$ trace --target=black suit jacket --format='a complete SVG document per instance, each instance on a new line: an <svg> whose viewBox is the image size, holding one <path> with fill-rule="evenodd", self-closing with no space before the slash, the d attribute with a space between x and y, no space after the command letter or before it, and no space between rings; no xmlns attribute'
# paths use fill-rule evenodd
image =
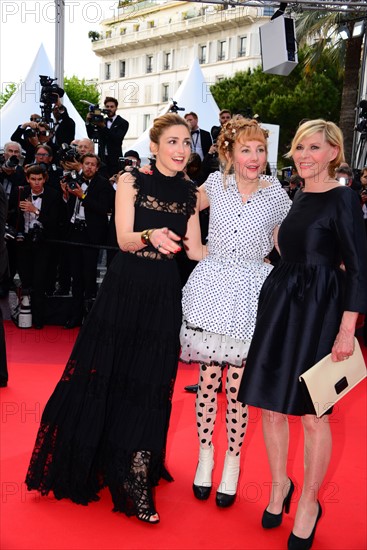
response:
<svg viewBox="0 0 367 550"><path fill-rule="evenodd" d="M91 140L95 137L94 128L97 128L98 141L99 145L98 154L101 159L109 164L117 164L119 156L122 156L122 143L129 127L128 121L117 115L109 130L106 125L102 128L98 127L94 127L90 124L86 125L88 136ZM104 153L107 147L107 155ZM105 122L106 123L108 119L106 117Z"/></svg>
<svg viewBox="0 0 367 550"><path fill-rule="evenodd" d="M82 203L84 208L88 239L91 244L104 244L106 241L108 226L108 215L112 207L113 195L111 191L112 188L107 179L97 174L89 183L86 196ZM73 217L76 199L75 195L70 195L67 205L68 209L68 215L69 221Z"/></svg>
<svg viewBox="0 0 367 550"><path fill-rule="evenodd" d="M45 239L59 238L59 229L65 215L65 207L59 193L54 189L46 184L44 188L40 213L37 219L43 226L43 235ZM24 216L24 212L18 209L18 223L17 225L19 232L24 232L24 227L25 223ZM23 188L21 193L20 200L25 200L32 195L31 187L28 185Z"/></svg>
<svg viewBox="0 0 367 550"><path fill-rule="evenodd" d="M69 115L66 108L63 107L64 111L62 115L62 119L59 124L55 121L55 132L56 144L59 149L62 143L70 144L70 142L74 140L75 136L75 123L73 119Z"/></svg>
<svg viewBox="0 0 367 550"><path fill-rule="evenodd" d="M6 194L2 186L0 184L0 282L7 277L8 273L8 260L6 244L4 238L5 226L7 214L7 199ZM1 315L0 317L0 323L1 321Z"/></svg>
<svg viewBox="0 0 367 550"><path fill-rule="evenodd" d="M201 146L203 153L203 158L206 156L212 144L212 139L210 133L204 130L200 129L199 130L200 136ZM195 143L195 136L194 138L193 136L193 143Z"/></svg>

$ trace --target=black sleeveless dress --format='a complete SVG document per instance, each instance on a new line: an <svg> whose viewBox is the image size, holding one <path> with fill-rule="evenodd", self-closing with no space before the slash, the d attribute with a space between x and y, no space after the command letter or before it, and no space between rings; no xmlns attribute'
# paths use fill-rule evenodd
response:
<svg viewBox="0 0 367 550"><path fill-rule="evenodd" d="M358 196L352 189L341 186L323 193L297 192L292 206L279 231L279 245L281 252L281 260L267 278L260 293L256 325L249 352L238 396L239 401L264 409L291 415L315 414L315 410L298 377L331 351L344 311L363 312L367 310L367 246ZM345 263L346 271L340 269L341 262Z"/></svg>
<svg viewBox="0 0 367 550"><path fill-rule="evenodd" d="M166 472L164 465L165 445L171 410L171 401L180 350L179 335L182 317L181 308L181 283L174 255L165 256L150 246L135 253L119 252L114 259L105 277L92 310L82 328L62 376L45 408L26 479L28 489L35 489L46 495L51 489L57 499L67 497L75 502L84 504L97 499L100 488L107 485L111 492L115 510L131 514L137 513L124 489L124 484L134 453L141 450L149 451L149 483L154 486ZM134 231L167 226L180 236L184 236L189 216L194 212L196 201L195 186L180 175L173 177L162 176L155 167L151 176L135 172L137 193L135 208Z"/></svg>

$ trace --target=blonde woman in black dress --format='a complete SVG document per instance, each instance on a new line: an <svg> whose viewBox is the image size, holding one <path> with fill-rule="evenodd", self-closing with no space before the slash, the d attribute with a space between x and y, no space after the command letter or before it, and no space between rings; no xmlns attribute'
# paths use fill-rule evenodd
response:
<svg viewBox="0 0 367 550"><path fill-rule="evenodd" d="M291 210L281 226L278 236L281 260L266 280L260 294L257 321L238 397L240 401L263 409L263 429L272 478L272 491L269 505L263 513L262 524L264 528L277 528L282 522L283 509L288 512L294 486L287 473L288 433L288 415L301 415L304 433L304 482L288 544L289 550L308 550L312 546L317 524L323 511L317 497L330 461L332 442L328 417L318 420L313 406L305 396L298 376L330 352L334 361L346 361L353 353L354 335L358 312L367 311L367 247L358 197L354 191L340 184L334 177L335 169L344 158L342 133L335 124L321 120L311 120L300 126L293 140L290 152L298 172L305 182L304 189L296 194ZM340 269L343 262L346 270Z"/></svg>

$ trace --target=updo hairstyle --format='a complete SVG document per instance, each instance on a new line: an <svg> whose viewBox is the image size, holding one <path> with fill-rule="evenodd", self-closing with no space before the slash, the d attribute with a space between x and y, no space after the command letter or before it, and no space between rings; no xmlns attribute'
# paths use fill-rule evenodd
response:
<svg viewBox="0 0 367 550"><path fill-rule="evenodd" d="M234 116L231 120L224 124L219 134L217 142L219 158L224 168L224 178L230 173L233 167L233 154L234 146L236 142L243 144L248 141L258 141L263 143L267 153L267 145L268 131L262 128L255 119L247 119L241 116Z"/></svg>
<svg viewBox="0 0 367 550"><path fill-rule="evenodd" d="M172 126L181 125L185 127L190 135L190 130L188 125L184 118L175 113L168 113L155 119L154 119L152 128L150 130L149 135L151 142L152 142L158 145L162 134L165 130Z"/></svg>

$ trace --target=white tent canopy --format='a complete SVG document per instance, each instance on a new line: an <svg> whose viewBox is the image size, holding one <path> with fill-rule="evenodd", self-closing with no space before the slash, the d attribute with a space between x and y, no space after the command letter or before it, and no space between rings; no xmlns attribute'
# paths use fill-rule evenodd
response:
<svg viewBox="0 0 367 550"><path fill-rule="evenodd" d="M208 131L215 125L219 125L219 109L210 91L210 87L206 82L198 60L199 59L195 58L184 80L173 98L177 103L178 107L184 107L186 111L178 111L182 116L191 111L195 112L198 116L199 122L199 127ZM268 150L268 160L273 173L276 174L279 134L279 126L270 124L263 124L261 125L269 131ZM150 156L149 145L149 127L139 139L129 146L129 149L137 151L142 159ZM161 114L165 113L170 109L171 101L169 104L163 108Z"/></svg>
<svg viewBox="0 0 367 550"><path fill-rule="evenodd" d="M197 58L195 58L186 76L181 85L172 99L177 102L177 107L183 107L185 110L178 113L182 116L189 112L195 112L198 116L200 128L209 131L213 125L218 125L219 121L219 109L210 91L209 85L206 82L204 76ZM137 151L142 158L150 156L149 145L149 127L136 142L129 146L129 149ZM161 114L167 113L172 103L171 100L162 110Z"/></svg>
<svg viewBox="0 0 367 550"><path fill-rule="evenodd" d="M39 81L39 75L45 75L54 78L54 71L43 45L41 45L24 82L20 84L17 90L11 97L0 111L0 144L2 148L19 125L29 120L31 114L36 113L41 114L40 104L39 102L41 87ZM68 110L69 116L76 122L76 138L87 137L85 123L65 93L61 101L65 105Z"/></svg>

